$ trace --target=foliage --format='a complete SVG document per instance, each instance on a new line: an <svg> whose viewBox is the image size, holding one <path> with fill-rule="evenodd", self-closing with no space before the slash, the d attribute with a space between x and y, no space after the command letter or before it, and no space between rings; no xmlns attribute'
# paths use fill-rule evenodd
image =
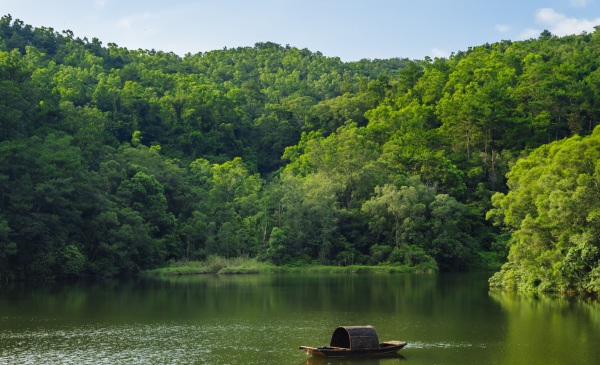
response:
<svg viewBox="0 0 600 365"><path fill-rule="evenodd" d="M513 233L508 263L490 281L495 286L512 286L527 290L596 293L600 283L597 276L600 261L598 213L600 208L600 191L597 184L600 179L600 128L596 127L592 135L585 137L576 136L539 147L524 159L518 161L508 175L509 194L498 193L493 196L494 209L489 212L489 216L502 221Z"/></svg>
<svg viewBox="0 0 600 365"><path fill-rule="evenodd" d="M274 265L260 262L255 259L240 257L229 259L224 258L219 256L213 255L202 261L187 261L177 262L162 268L145 272L150 275L160 275L164 276L183 275L212 274L245 274L268 273L279 271Z"/></svg>
<svg viewBox="0 0 600 365"><path fill-rule="evenodd" d="M496 281L559 290L599 291L596 242L593 156L560 162L561 167L541 173L552 158L541 156L580 143L591 143L600 113L600 32L557 38L548 33L536 40L487 44L445 58L370 60L346 63L320 53L272 43L181 56L152 50L131 50L47 28L34 28L8 15L0 18L0 280L15 280L130 275L177 261L192 262L218 256L230 260L240 257L292 267L316 264L350 267L369 264L451 271L475 268L505 259L507 238L511 234L511 259ZM508 233L484 218L488 210L511 229ZM547 185L535 183L536 174L545 177ZM583 137L545 145L577 134Z"/></svg>

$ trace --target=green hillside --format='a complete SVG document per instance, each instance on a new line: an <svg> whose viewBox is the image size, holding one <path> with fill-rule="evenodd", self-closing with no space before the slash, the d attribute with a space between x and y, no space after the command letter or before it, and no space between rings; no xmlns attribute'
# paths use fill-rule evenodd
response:
<svg viewBox="0 0 600 365"><path fill-rule="evenodd" d="M278 265L406 265L421 270L459 271L496 265L509 259L492 284L531 290L597 293L600 289L598 218L599 200L595 129L600 113L600 32L558 38L546 31L536 40L487 44L454 54L450 58L343 61L312 51L271 43L183 56L152 50L129 50L110 43L78 38L71 32L32 27L7 15L0 22L0 281L129 275L176 261L201 260L211 256L253 258Z"/></svg>

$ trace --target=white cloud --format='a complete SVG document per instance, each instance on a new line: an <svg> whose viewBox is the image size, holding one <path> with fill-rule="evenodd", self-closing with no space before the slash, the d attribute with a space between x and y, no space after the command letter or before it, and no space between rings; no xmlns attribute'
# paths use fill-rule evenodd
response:
<svg viewBox="0 0 600 365"><path fill-rule="evenodd" d="M579 34L585 31L590 32L594 32L594 27L600 25L600 18L591 19L583 19L573 18L557 12L551 8L542 8L537 11L536 18L537 23L544 25L553 35L561 36L575 34Z"/></svg>
<svg viewBox="0 0 600 365"><path fill-rule="evenodd" d="M498 32L502 33L506 33L510 31L511 29L511 27L509 25L499 24L495 26L495 28Z"/></svg>
<svg viewBox="0 0 600 365"><path fill-rule="evenodd" d="M571 6L576 7L586 7L590 2L590 0L570 0L570 2Z"/></svg>
<svg viewBox="0 0 600 365"><path fill-rule="evenodd" d="M105 4L106 6L108 0L94 0L95 3L97 7L101 8L105 7Z"/></svg>
<svg viewBox="0 0 600 365"><path fill-rule="evenodd" d="M527 28L518 35L517 38L519 40L525 40L534 38L538 38L539 36L542 32L542 30L533 28Z"/></svg>
<svg viewBox="0 0 600 365"><path fill-rule="evenodd" d="M431 53L434 58L447 58L451 55L448 52L437 48L433 48L432 50L431 48Z"/></svg>

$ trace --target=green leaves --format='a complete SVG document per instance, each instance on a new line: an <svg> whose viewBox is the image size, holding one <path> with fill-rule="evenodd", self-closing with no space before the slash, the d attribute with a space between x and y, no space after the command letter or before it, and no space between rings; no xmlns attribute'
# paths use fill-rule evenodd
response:
<svg viewBox="0 0 600 365"><path fill-rule="evenodd" d="M589 135L600 117L600 61L597 34L501 43L474 47L445 59L410 61L406 59L373 60L345 63L317 52L269 43L179 57L175 54L144 50L129 50L45 28L34 28L5 16L0 21L0 259L2 277L112 275L131 273L172 260L204 258L209 255L262 257L281 263L390 263L422 266L427 270L461 270L478 263L476 251L487 250L502 256L501 224L512 237L511 259L494 283L557 290L596 290L600 285L596 236L600 236L599 178L600 168L596 134L541 146L574 134ZM484 221L483 213L492 206L488 213L497 228Z"/></svg>
<svg viewBox="0 0 600 365"><path fill-rule="evenodd" d="M420 229L423 225L426 203L423 195L427 195L427 192L423 185L418 185L418 189L413 186L403 186L399 189L392 185L388 184L382 187L377 186L375 189L375 196L363 204L362 210L372 217L369 225L372 230L379 231L378 236L385 242L391 243L399 248L404 244L410 243L414 243L414 239L420 234ZM392 236L386 238L388 229Z"/></svg>
<svg viewBox="0 0 600 365"><path fill-rule="evenodd" d="M367 215L370 230L382 245L378 249L378 255L383 262L401 259L404 264L429 264L435 259L435 267L445 271L464 270L475 262L474 258L478 245L472 235L466 207L455 199L445 194L438 194L424 186L418 179L410 181L411 186L403 186L399 189L389 184L375 188L375 195L362 205L362 211ZM397 252L390 251L393 246ZM389 247L385 252L384 247Z"/></svg>
<svg viewBox="0 0 600 365"><path fill-rule="evenodd" d="M600 129L596 128L591 136L582 138L577 136L544 146L536 150L528 157L519 161L508 174L510 193L494 195L493 202L495 209L489 216L502 216L504 223L513 230L513 245L510 252L511 265L507 264L494 280L501 285L512 281L503 278L522 277L515 285L523 288L564 291L587 291L597 266L599 242L597 238L599 231L596 218L600 203L600 191L598 187L600 176L597 166L600 156Z"/></svg>

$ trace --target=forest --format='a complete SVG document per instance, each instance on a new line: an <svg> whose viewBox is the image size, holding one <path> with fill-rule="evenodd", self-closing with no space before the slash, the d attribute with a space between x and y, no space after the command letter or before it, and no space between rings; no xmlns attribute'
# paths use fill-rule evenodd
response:
<svg viewBox="0 0 600 365"><path fill-rule="evenodd" d="M600 130L596 129L600 115L600 31L558 38L546 30L535 39L485 44L452 54L449 58L366 60L347 62L312 51L271 43L181 56L163 51L126 49L97 39L78 38L70 31L33 27L7 14L0 19L0 281L126 276L177 261L200 260L213 256L253 258L278 265L404 265L423 271L459 271L493 267L499 270L489 282L494 287L596 295L600 290Z"/></svg>

